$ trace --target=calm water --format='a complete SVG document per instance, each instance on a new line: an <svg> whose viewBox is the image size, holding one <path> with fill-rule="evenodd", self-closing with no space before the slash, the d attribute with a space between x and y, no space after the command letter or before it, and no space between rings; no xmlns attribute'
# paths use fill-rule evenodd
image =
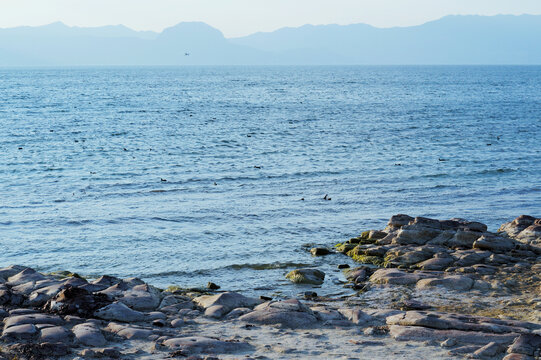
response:
<svg viewBox="0 0 541 360"><path fill-rule="evenodd" d="M337 291L340 274L334 267L349 260L339 255L315 259L303 248L305 244L333 245L369 228L383 228L390 215L403 213L441 218L461 217L486 222L493 231L503 222L524 213L541 216L541 67L310 67L192 68L31 69L0 70L0 265L25 264L44 271L67 269L91 276L104 273L122 276L138 276L156 285L200 286L211 280L230 290L277 288L287 294L301 291L283 279L285 272L302 264L318 266L329 274L322 292ZM321 199L328 193L332 201Z"/></svg>

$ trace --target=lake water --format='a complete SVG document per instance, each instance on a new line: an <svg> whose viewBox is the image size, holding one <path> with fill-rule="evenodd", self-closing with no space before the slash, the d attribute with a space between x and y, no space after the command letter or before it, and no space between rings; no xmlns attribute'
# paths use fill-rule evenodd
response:
<svg viewBox="0 0 541 360"><path fill-rule="evenodd" d="M326 284L318 292L338 292L341 275L335 265L352 261L341 254L317 259L308 254L306 244L331 246L370 228L383 228L391 215L398 213L439 218L461 217L487 223L491 230L521 214L541 215L541 67L189 67L165 68L0 69L0 265L23 264L45 271L67 269L88 276L102 275L137 276L156 285L204 286L210 280L227 289L269 294L276 290L288 294L303 290L283 279L286 272L299 266L315 266L327 272ZM331 201L322 200L327 193Z"/></svg>

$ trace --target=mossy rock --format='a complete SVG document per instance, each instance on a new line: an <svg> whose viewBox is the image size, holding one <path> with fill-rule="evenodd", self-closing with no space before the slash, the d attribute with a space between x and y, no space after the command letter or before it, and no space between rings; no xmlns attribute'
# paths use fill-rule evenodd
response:
<svg viewBox="0 0 541 360"><path fill-rule="evenodd" d="M340 243L336 245L335 246L335 247L337 251L345 254L356 247L357 246L356 244Z"/></svg>
<svg viewBox="0 0 541 360"><path fill-rule="evenodd" d="M49 273L51 275L59 278L62 279L73 277L76 278L82 278L80 279L84 278L82 277L76 273L75 273L68 271L57 271Z"/></svg>
<svg viewBox="0 0 541 360"><path fill-rule="evenodd" d="M355 261L360 263L376 265L377 266L383 266L384 262L383 258L376 256L369 256L362 253L363 249L356 248L350 251L346 254L350 257Z"/></svg>
<svg viewBox="0 0 541 360"><path fill-rule="evenodd" d="M325 273L319 270L315 269L297 269L290 272L286 275L286 278L295 283L303 284L320 285L324 283Z"/></svg>

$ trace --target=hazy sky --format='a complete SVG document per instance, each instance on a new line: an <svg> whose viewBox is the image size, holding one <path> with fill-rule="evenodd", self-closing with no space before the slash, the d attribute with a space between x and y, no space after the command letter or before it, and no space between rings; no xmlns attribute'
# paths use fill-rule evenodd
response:
<svg viewBox="0 0 541 360"><path fill-rule="evenodd" d="M541 0L0 0L0 27L10 27L22 25L41 25L57 21L61 21L69 25L88 26L123 24L134 29L159 31L182 21L203 21L221 30L228 37L240 36L259 31L271 31L284 26L299 26L305 24L327 24L331 23L346 24L363 22L381 27L416 25L451 14L480 14L484 15L507 14L541 14Z"/></svg>

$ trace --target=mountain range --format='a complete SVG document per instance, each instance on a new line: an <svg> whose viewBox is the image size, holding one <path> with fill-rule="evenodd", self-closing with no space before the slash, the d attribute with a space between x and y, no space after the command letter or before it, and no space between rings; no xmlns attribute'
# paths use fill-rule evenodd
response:
<svg viewBox="0 0 541 360"><path fill-rule="evenodd" d="M364 24L342 25L307 25L296 28L285 28L272 32L254 34L238 38L227 38L218 30L202 22L184 22L158 33L149 31L135 31L121 25L89 28L70 27L60 22L38 27L21 27L0 29L0 66L80 66L103 65L348 65L404 65L427 64L441 65L474 64L541 64L541 15L521 15L473 16L449 16L417 26L386 28L378 28Z"/></svg>

